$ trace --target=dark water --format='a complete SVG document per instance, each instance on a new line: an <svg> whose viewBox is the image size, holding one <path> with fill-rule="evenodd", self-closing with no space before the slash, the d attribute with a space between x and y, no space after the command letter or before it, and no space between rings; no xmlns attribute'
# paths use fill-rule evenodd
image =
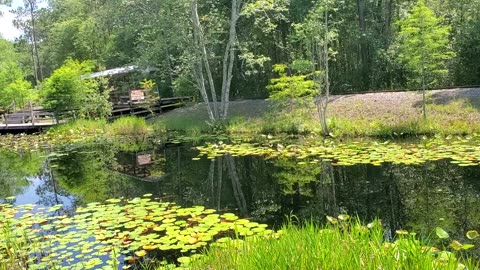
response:
<svg viewBox="0 0 480 270"><path fill-rule="evenodd" d="M324 221L326 215L335 216L342 213L357 215L367 223L376 217L381 218L387 230L405 229L428 235L438 226L449 232L454 239L465 240L465 231L480 228L480 167L460 167L445 160L414 166L385 164L377 167L371 165L333 166L329 163L298 165L295 159L266 160L255 156L236 158L227 156L211 160L204 158L196 161L192 160L199 152L186 145L161 145L132 149L110 145L95 144L91 145L73 145L52 151L14 153L0 150L0 202L10 196L16 196L15 204L32 203L47 206L63 203L64 211L73 213L76 206L111 198L140 196L148 192L183 206L201 205L211 208L233 212L278 227L287 220L287 216Z"/></svg>

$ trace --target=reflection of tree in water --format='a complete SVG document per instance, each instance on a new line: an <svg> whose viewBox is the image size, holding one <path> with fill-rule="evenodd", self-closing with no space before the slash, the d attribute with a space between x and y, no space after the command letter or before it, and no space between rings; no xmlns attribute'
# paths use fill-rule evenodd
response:
<svg viewBox="0 0 480 270"><path fill-rule="evenodd" d="M41 169L43 160L38 153L24 152L15 152L0 150L0 199L21 194L23 193L25 189L30 185L28 178L37 176Z"/></svg>
<svg viewBox="0 0 480 270"><path fill-rule="evenodd" d="M480 203L478 179L480 171L479 167L475 167L465 168L451 163L447 160L430 162L422 166L397 166L395 172L398 179L407 218L405 226L419 233L427 234L432 232L436 226L441 227L451 233L452 238L459 240L465 240L465 232L472 229L478 229L480 226Z"/></svg>
<svg viewBox="0 0 480 270"><path fill-rule="evenodd" d="M119 173L113 170L119 166L116 157L117 149L111 145L103 144L101 145L92 145L80 146L75 149L69 149L65 155L58 157L52 161L52 174L62 188L75 195L78 200L84 203L101 201L111 198L125 197L129 198L142 195L146 193L152 193L152 184L136 180L136 179Z"/></svg>
<svg viewBox="0 0 480 270"><path fill-rule="evenodd" d="M69 193L59 186L53 175L52 170L50 167L50 162L47 158L42 167L41 171L38 177L42 183L36 188L36 194L38 198L37 204L45 206L52 206L60 204L65 204L61 197L69 197ZM71 206L74 208L74 205Z"/></svg>

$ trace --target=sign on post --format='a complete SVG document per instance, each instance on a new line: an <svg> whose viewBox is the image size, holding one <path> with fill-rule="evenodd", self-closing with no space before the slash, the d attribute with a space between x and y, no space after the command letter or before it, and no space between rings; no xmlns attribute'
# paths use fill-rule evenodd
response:
<svg viewBox="0 0 480 270"><path fill-rule="evenodd" d="M130 90L130 101L133 102L144 101L145 99L145 94L144 90Z"/></svg>
<svg viewBox="0 0 480 270"><path fill-rule="evenodd" d="M147 165L152 163L152 155L150 154L138 154L137 157L137 165L141 166L143 165Z"/></svg>

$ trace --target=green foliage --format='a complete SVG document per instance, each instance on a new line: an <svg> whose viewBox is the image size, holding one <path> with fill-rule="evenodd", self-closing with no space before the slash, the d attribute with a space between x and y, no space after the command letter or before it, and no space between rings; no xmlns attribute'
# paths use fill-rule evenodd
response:
<svg viewBox="0 0 480 270"><path fill-rule="evenodd" d="M53 72L53 74L47 79L43 85L42 90L43 106L47 109L52 111L59 116L65 114L69 115L73 114L73 111L79 110L84 104L86 95L89 91L88 84L82 80L81 76L90 72L93 68L93 63L89 62L80 62L72 59L68 59L63 66Z"/></svg>
<svg viewBox="0 0 480 270"><path fill-rule="evenodd" d="M80 107L79 114L81 118L96 120L101 119L106 119L111 116L113 105L110 101L110 95L112 88L108 84L108 79L104 78L97 78L95 79L87 80L83 80L87 86L87 90L84 95L83 105Z"/></svg>
<svg viewBox="0 0 480 270"><path fill-rule="evenodd" d="M174 80L173 85L175 96L192 96L196 102L201 97L199 96L199 92L196 88L195 90L195 85L192 83L193 79L191 78L191 74L186 74L182 73Z"/></svg>
<svg viewBox="0 0 480 270"><path fill-rule="evenodd" d="M129 117L124 117L117 119L112 123L110 125L110 129L113 135L126 136L132 136L140 138L144 138L151 134L151 129L146 122L144 118L140 118L133 116L127 116Z"/></svg>
<svg viewBox="0 0 480 270"><path fill-rule="evenodd" d="M38 174L41 169L43 159L34 154L27 153L19 154L12 152L9 150L0 150L0 198L5 198L23 193L26 188L30 184L27 178L29 176Z"/></svg>
<svg viewBox="0 0 480 270"><path fill-rule="evenodd" d="M0 108L5 108L15 102L17 108L21 108L28 104L28 100L36 98L32 85L24 79L25 73L19 66L17 62L18 58L18 54L14 51L13 44L0 38Z"/></svg>
<svg viewBox="0 0 480 270"><path fill-rule="evenodd" d="M72 134L79 134L85 137L92 136L99 134L105 133L106 128L107 124L106 120L102 119L92 120L78 119L73 121L69 121L66 123L55 126L51 128L47 131L47 135L53 136L57 136L61 135L67 137Z"/></svg>
<svg viewBox="0 0 480 270"><path fill-rule="evenodd" d="M26 107L29 103L29 101L38 99L37 94L33 88L30 82L23 79L16 79L16 80L7 85L0 93L2 97L3 102L3 106L9 105L9 103L14 102L17 108L22 108Z"/></svg>
<svg viewBox="0 0 480 270"><path fill-rule="evenodd" d="M403 62L412 73L410 80L416 87L425 86L433 87L440 85L445 80L448 73L446 66L446 62L456 55L450 48L448 38L450 33L451 27L442 25L443 20L435 16L434 12L426 6L423 0L419 0L413 8L411 12L404 19L397 22L401 29L398 35L399 49L398 59Z"/></svg>
<svg viewBox="0 0 480 270"><path fill-rule="evenodd" d="M313 80L308 79L308 75L302 75L290 74L294 72L288 69L287 65L278 64L274 66L273 71L277 72L280 77L278 78L271 79L270 84L266 87L270 92L270 99L277 100L283 100L292 101L297 98L304 97L311 97L314 93L314 88L315 84Z"/></svg>
<svg viewBox="0 0 480 270"><path fill-rule="evenodd" d="M82 79L82 76L91 72L94 66L92 61L86 61L80 62L76 60L68 59L63 66L53 72L53 74L44 82L41 93L43 101L43 106L47 109L52 111L61 117L70 116L77 116L90 119L96 119L108 117L111 113L112 105L108 102L110 90L105 79L96 80L90 79Z"/></svg>
<svg viewBox="0 0 480 270"><path fill-rule="evenodd" d="M189 263L189 269L257 269L391 269L471 269L479 266L471 260L464 260L459 256L447 251L441 251L434 247L426 246L424 242L417 239L414 234L403 231L397 231L397 236L395 240L385 241L381 222L377 220L367 225L363 225L359 220L350 220L348 215L341 215L337 218L327 217L329 224L322 227L311 222L301 225L288 224L270 238L252 237L240 242L231 241L219 247L214 247L206 253L206 256L193 259Z"/></svg>
<svg viewBox="0 0 480 270"><path fill-rule="evenodd" d="M459 84L476 85L480 84L480 32L477 30L480 29L480 18L477 18L476 20L464 26L462 30L460 35L457 40L458 54L458 62L456 66L456 83Z"/></svg>

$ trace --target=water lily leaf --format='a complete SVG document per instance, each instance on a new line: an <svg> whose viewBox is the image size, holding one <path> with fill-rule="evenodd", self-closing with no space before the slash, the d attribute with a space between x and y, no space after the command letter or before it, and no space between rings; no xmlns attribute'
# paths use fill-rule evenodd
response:
<svg viewBox="0 0 480 270"><path fill-rule="evenodd" d="M339 221L335 218L330 216L325 217L328 219L326 220L332 224L337 224L338 222Z"/></svg>
<svg viewBox="0 0 480 270"><path fill-rule="evenodd" d="M459 242L456 240L455 240L451 242L450 247L451 247L457 251L463 248L463 245Z"/></svg>
<svg viewBox="0 0 480 270"><path fill-rule="evenodd" d="M439 238L444 239L449 238L449 235L446 231L439 227L436 227L436 233Z"/></svg>
<svg viewBox="0 0 480 270"><path fill-rule="evenodd" d="M463 250L467 250L472 248L476 246L472 244L464 244L462 247Z"/></svg>
<svg viewBox="0 0 480 270"><path fill-rule="evenodd" d="M479 231L473 230L469 231L466 234L467 238L471 240L473 240L479 237L480 236L478 232Z"/></svg>

